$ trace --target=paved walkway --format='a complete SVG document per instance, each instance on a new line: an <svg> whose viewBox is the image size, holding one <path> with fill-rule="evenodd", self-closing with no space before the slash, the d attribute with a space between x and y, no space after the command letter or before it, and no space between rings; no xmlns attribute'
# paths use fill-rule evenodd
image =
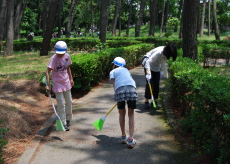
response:
<svg viewBox="0 0 230 164"><path fill-rule="evenodd" d="M137 141L136 147L132 149L128 149L126 145L118 143L121 135L118 119L118 112L116 108L108 115L103 127L103 131L98 131L93 127L93 122L99 119L115 104L113 97L114 91L111 83L107 82L80 99L74 100L74 118L71 126L71 130L67 132L60 132L52 130L48 136L43 137L48 127L52 124L54 117L50 118L37 134L35 138L21 157L18 162L18 164L93 164L142 164L154 163L155 164L192 164L191 159L181 150L180 145L175 139L171 129L168 125L165 119L165 111L170 111L166 110L143 109L145 80L143 69L140 65L130 71L137 85L138 98L137 105L137 109L135 109L135 134L134 136ZM160 95L163 99L162 104L167 109L167 97L165 93L165 84L168 82L163 78L160 88ZM126 123L127 135L128 133L128 116L126 116Z"/></svg>

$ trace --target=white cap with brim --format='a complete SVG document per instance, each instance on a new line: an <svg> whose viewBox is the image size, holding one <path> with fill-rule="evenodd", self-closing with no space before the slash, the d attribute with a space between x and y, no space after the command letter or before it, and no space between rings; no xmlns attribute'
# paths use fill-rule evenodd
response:
<svg viewBox="0 0 230 164"><path fill-rule="evenodd" d="M67 48L67 46L65 42L63 41L58 41L55 46L55 50L56 54L64 54L66 52Z"/></svg>
<svg viewBox="0 0 230 164"><path fill-rule="evenodd" d="M66 49L60 49L56 48L55 50L56 54L64 54L66 51Z"/></svg>

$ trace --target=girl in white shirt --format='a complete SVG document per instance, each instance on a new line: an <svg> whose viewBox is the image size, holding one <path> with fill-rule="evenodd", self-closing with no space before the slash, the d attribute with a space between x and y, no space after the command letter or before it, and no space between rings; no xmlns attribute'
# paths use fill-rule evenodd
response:
<svg viewBox="0 0 230 164"><path fill-rule="evenodd" d="M122 134L121 143L125 144L126 142L128 146L128 147L132 148L136 146L136 141L133 136L134 134L134 110L136 107L137 94L136 91L136 84L131 75L129 71L126 67L126 63L124 59L120 57L116 57L113 62L113 69L110 73L110 79L114 87L115 94L114 95L114 99L117 103L117 104L119 111L119 121ZM125 119L126 111L125 106L126 102L128 106L129 127L129 138L127 138L125 131Z"/></svg>

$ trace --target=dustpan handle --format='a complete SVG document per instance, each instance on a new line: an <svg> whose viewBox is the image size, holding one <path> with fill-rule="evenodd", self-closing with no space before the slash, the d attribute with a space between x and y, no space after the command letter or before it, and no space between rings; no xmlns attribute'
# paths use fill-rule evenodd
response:
<svg viewBox="0 0 230 164"><path fill-rule="evenodd" d="M60 118L57 113L55 108L51 95L49 90L48 93L48 94L53 107L55 114L58 118L60 121ZM46 78L45 80L46 86L48 86Z"/></svg>
<svg viewBox="0 0 230 164"><path fill-rule="evenodd" d="M54 110L55 114L58 118L60 121L60 118L57 113L52 99L50 92L48 92L50 99L51 102Z"/></svg>

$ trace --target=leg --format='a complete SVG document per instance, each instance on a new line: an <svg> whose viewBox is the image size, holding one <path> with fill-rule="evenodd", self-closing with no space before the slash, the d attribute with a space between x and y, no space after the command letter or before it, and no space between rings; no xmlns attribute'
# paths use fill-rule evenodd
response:
<svg viewBox="0 0 230 164"><path fill-rule="evenodd" d="M129 148L134 148L136 144L136 140L134 138L134 110L136 107L136 101L127 101L128 105L128 109L129 123L129 132L130 136L128 140L127 144Z"/></svg>
<svg viewBox="0 0 230 164"><path fill-rule="evenodd" d="M134 109L128 108L128 112L129 122L129 131L130 137L128 138L133 139L134 131Z"/></svg>
<svg viewBox="0 0 230 164"><path fill-rule="evenodd" d="M64 94L66 105L65 109L66 115L66 120L71 121L72 119L73 114L72 113L72 99L71 90L67 90L69 91L65 91Z"/></svg>
<svg viewBox="0 0 230 164"><path fill-rule="evenodd" d="M129 124L129 129L130 139L133 139L134 133L134 110L136 107L136 101L127 101L128 106L128 110Z"/></svg>
<svg viewBox="0 0 230 164"><path fill-rule="evenodd" d="M65 106L64 97L63 92L55 92L57 104L57 113L61 120L64 126L65 124L66 126L66 121Z"/></svg>
<svg viewBox="0 0 230 164"><path fill-rule="evenodd" d="M117 106L119 110L119 121L122 134L122 136L125 136L126 135L125 130L125 117L126 113L125 106L125 101L121 101L123 102L118 102L118 105Z"/></svg>
<svg viewBox="0 0 230 164"><path fill-rule="evenodd" d="M126 112L125 108L123 109L119 109L119 121L122 134L122 136L125 136L126 135L125 130L125 118Z"/></svg>
<svg viewBox="0 0 230 164"><path fill-rule="evenodd" d="M156 99L157 101L159 93L160 78L160 72L155 72L151 71L152 78L151 78L150 82L152 87L154 99Z"/></svg>

